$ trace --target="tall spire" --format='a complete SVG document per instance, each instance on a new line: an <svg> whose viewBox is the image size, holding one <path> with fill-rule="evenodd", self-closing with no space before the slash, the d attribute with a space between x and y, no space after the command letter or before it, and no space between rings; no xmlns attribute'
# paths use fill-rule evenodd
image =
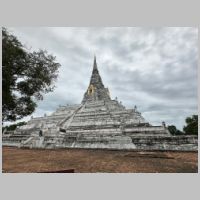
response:
<svg viewBox="0 0 200 200"><path fill-rule="evenodd" d="M104 87L103 83L101 78L97 67L96 57L94 54L94 58L92 74L91 76L89 85L87 90L84 95L83 101L82 101L83 103L87 101L103 100L107 100L110 99L109 93L108 89Z"/></svg>
<svg viewBox="0 0 200 200"><path fill-rule="evenodd" d="M96 57L94 54L94 59L93 68L92 75L90 81L90 85L92 84L94 86L98 88L103 87L104 87L102 80L99 74L99 73L97 66Z"/></svg>
<svg viewBox="0 0 200 200"><path fill-rule="evenodd" d="M94 61L93 66L93 70L96 69L97 69L96 56L95 54L94 56Z"/></svg>
<svg viewBox="0 0 200 200"><path fill-rule="evenodd" d="M97 66L96 57L96 55L94 55L93 69L92 74L96 72L97 73L99 74Z"/></svg>

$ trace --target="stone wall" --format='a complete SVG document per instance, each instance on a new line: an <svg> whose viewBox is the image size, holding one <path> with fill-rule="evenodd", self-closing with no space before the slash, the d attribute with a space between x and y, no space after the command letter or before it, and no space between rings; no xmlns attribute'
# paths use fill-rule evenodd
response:
<svg viewBox="0 0 200 200"><path fill-rule="evenodd" d="M138 150L172 150L191 151L197 151L198 149L198 140L197 136L158 136L152 135L154 136L131 136L132 141L136 146Z"/></svg>

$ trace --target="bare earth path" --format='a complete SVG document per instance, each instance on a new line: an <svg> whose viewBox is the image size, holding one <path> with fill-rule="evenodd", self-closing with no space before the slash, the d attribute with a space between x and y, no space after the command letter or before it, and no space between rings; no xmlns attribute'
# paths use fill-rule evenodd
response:
<svg viewBox="0 0 200 200"><path fill-rule="evenodd" d="M11 147L3 147L2 158L2 165L3 172L29 172L54 171L70 169L74 169L76 173L77 172L88 172L86 173L95 172L119 172L117 173L126 172L131 172L135 173L142 172L170 172L174 173L185 172L198 172L198 152L167 152L153 151L149 152L123 151L97 150L77 149L40 150L38 149L22 149Z"/></svg>

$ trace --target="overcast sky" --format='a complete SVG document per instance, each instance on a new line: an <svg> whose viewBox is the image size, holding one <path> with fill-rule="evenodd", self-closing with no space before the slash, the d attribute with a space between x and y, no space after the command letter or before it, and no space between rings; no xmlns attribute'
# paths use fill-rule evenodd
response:
<svg viewBox="0 0 200 200"><path fill-rule="evenodd" d="M96 54L98 68L104 84L110 91L112 100L117 96L119 101L128 108L133 108L136 104L138 109L147 121L154 125L160 125L163 120L167 125L173 124L182 129L186 117L197 113L197 80L198 48L197 44L198 36L198 28L169 28L165 27L155 28L144 28L140 27L134 28L73 28L69 27L55 28L19 28L13 27L8 29L30 50L46 49L50 53L56 56L57 60L61 65L58 78L54 92L45 95L43 101L39 102L37 109L33 114L34 117L52 113L59 105L74 104L80 103L88 86L91 74L94 54Z"/></svg>

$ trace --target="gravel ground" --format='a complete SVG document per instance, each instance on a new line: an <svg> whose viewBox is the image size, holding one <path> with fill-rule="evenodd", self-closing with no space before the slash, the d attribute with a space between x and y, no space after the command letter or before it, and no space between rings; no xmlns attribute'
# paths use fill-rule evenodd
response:
<svg viewBox="0 0 200 200"><path fill-rule="evenodd" d="M3 147L2 154L2 169L4 173L8 172L15 173L40 172L57 171L71 169L78 173L93 173L97 172L106 173L157 173L198 173L198 152L172 152L152 151L148 152L136 151L120 151L104 150L70 149L45 150L39 149L21 149L13 147Z"/></svg>

